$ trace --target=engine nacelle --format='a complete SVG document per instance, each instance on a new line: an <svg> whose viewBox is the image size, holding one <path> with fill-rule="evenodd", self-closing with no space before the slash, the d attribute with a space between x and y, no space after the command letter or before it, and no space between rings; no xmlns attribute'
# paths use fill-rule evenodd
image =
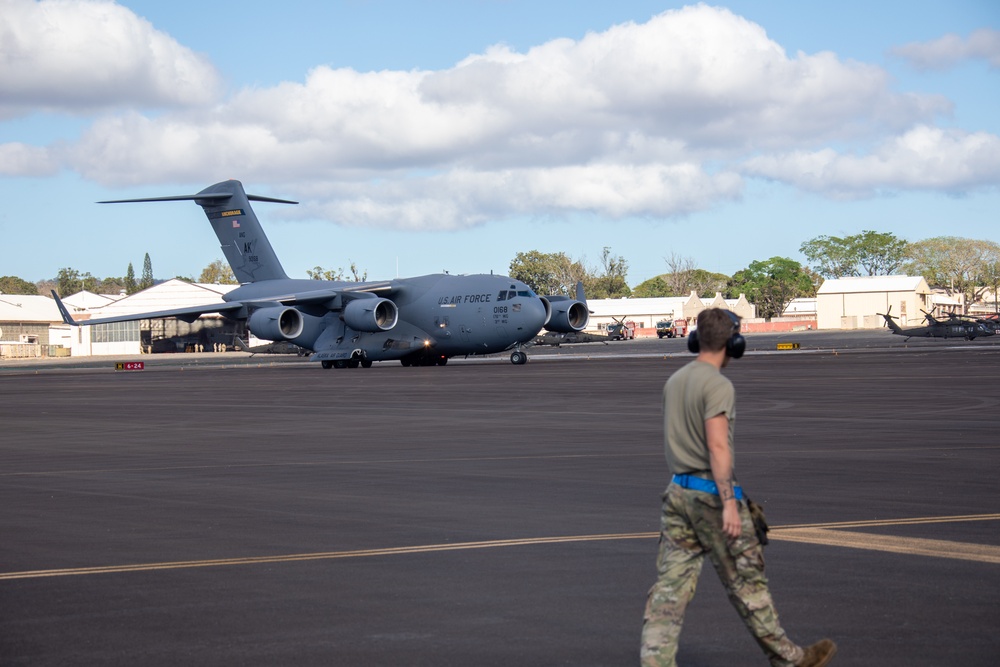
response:
<svg viewBox="0 0 1000 667"><path fill-rule="evenodd" d="M584 330L589 322L589 310L586 303L566 297L541 297L548 305L547 310L551 313L544 328L549 331L559 333L572 333Z"/></svg>
<svg viewBox="0 0 1000 667"><path fill-rule="evenodd" d="M302 314L294 308L277 306L273 307L262 308L253 312L248 319L247 326L255 336L262 339L275 341L282 340L293 340L302 334L304 327L304 320Z"/></svg>
<svg viewBox="0 0 1000 667"><path fill-rule="evenodd" d="M398 320L398 309L394 302L388 299L380 298L358 298L347 302L342 311L341 317L347 326L356 331L374 333L391 330L396 324Z"/></svg>

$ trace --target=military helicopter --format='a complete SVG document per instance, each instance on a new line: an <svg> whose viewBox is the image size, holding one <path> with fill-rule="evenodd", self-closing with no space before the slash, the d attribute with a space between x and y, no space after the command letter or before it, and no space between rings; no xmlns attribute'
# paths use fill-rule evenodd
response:
<svg viewBox="0 0 1000 667"><path fill-rule="evenodd" d="M1000 332L1000 320L995 317L977 317L972 315L960 314L951 312L947 314L949 318L949 322L968 323L978 323L983 325L995 334ZM922 311L928 319L933 319L926 311Z"/></svg>
<svg viewBox="0 0 1000 667"><path fill-rule="evenodd" d="M997 334L994 327L978 320L969 321L963 316L951 314L948 320L938 320L924 310L925 320L929 323L925 326L913 327L904 329L895 322L897 318L891 315L891 305L886 314L876 313L884 318L886 324L894 334L907 336L907 340L912 337L962 338L970 341L978 337L991 336Z"/></svg>

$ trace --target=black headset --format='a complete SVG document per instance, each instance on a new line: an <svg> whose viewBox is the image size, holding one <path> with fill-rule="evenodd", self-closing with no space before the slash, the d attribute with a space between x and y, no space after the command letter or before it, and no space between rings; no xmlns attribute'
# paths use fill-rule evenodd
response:
<svg viewBox="0 0 1000 667"><path fill-rule="evenodd" d="M740 323L736 314L731 311L726 310L727 315L733 320L733 334L726 340L725 352L727 357L738 359L742 357L745 351L746 345L746 341L740 332ZM687 344L689 352L697 354L700 350L700 346L697 335L697 328L688 337Z"/></svg>

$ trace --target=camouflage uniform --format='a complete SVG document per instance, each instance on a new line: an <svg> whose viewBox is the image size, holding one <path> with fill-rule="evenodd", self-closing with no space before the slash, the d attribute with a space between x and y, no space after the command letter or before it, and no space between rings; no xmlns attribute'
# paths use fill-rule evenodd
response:
<svg viewBox="0 0 1000 667"><path fill-rule="evenodd" d="M664 496L658 563L659 576L648 596L642 636L641 664L648 667L674 666L680 632L687 604L693 597L705 554L711 559L733 605L773 666L792 666L803 658L803 649L788 639L778 620L764 574L763 550L757 539L749 513L744 502L738 504L743 530L739 538L730 542L722 531L722 502L718 496L670 484Z"/></svg>

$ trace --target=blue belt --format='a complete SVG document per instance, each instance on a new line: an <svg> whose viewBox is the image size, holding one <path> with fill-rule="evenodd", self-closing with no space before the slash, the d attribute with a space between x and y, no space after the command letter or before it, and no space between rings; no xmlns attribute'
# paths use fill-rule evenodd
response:
<svg viewBox="0 0 1000 667"><path fill-rule="evenodd" d="M672 481L683 488L693 490L709 493L718 496L719 494L717 486L714 481L705 479L691 474L679 474L673 476ZM743 500L744 496L741 486L735 484L734 489L734 493L736 500Z"/></svg>

